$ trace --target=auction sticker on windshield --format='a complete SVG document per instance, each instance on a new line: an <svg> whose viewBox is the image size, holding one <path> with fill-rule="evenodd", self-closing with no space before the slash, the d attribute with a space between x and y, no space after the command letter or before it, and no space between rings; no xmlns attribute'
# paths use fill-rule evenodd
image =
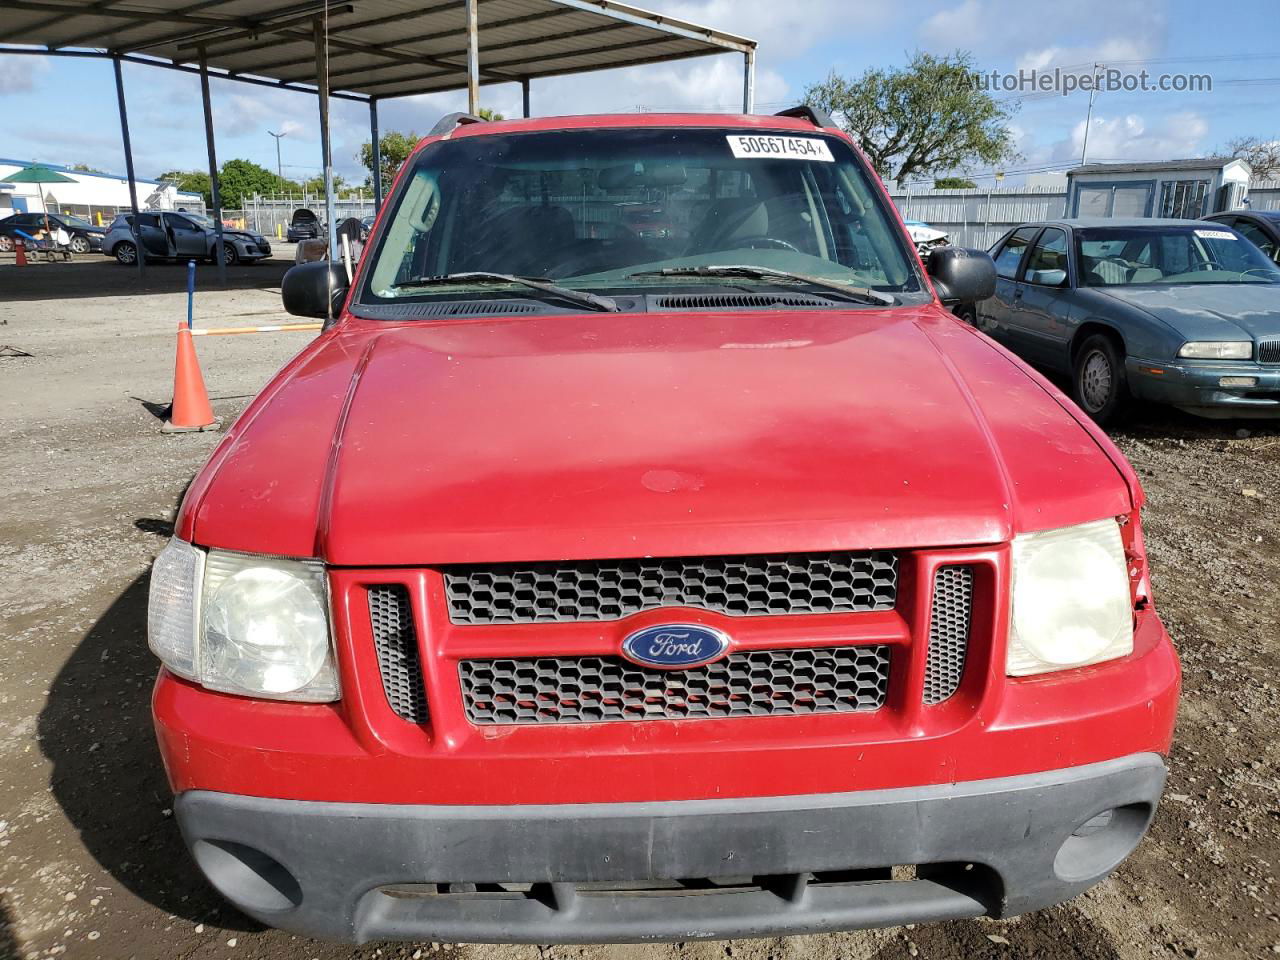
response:
<svg viewBox="0 0 1280 960"><path fill-rule="evenodd" d="M741 159L752 158L766 158L789 159L835 162L826 141L817 138L778 136L746 135L729 135L727 139L734 156Z"/></svg>

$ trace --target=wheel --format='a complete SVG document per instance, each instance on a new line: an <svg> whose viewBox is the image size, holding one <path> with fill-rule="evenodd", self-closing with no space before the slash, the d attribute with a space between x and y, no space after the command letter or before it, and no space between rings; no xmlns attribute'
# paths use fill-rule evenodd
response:
<svg viewBox="0 0 1280 960"><path fill-rule="evenodd" d="M223 246L223 262L227 265L235 265L238 261L238 254L233 244L224 241ZM216 261L216 252L214 260Z"/></svg>
<svg viewBox="0 0 1280 960"><path fill-rule="evenodd" d="M1073 369L1073 395L1078 405L1097 423L1104 424L1117 418L1123 410L1129 399L1123 355L1117 344L1111 337L1101 334L1093 334L1083 342L1076 354Z"/></svg>
<svg viewBox="0 0 1280 960"><path fill-rule="evenodd" d="M971 326L978 327L975 305L966 303L958 305L952 310L953 314L959 319Z"/></svg>
<svg viewBox="0 0 1280 960"><path fill-rule="evenodd" d="M70 248L74 254L86 254L90 252L91 246L89 241L86 237L80 236L74 236L70 243Z"/></svg>
<svg viewBox="0 0 1280 960"><path fill-rule="evenodd" d="M15 242L12 237L4 234L0 234L0 252L12 252L15 247Z"/></svg>
<svg viewBox="0 0 1280 960"><path fill-rule="evenodd" d="M137 248L132 242L126 241L121 241L115 247L113 253L118 262L122 264L131 265L135 264L137 259Z"/></svg>

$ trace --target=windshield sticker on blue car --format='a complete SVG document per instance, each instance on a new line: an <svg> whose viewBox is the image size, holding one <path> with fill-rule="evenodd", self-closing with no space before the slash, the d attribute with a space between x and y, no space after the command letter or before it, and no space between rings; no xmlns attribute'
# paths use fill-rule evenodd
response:
<svg viewBox="0 0 1280 960"><path fill-rule="evenodd" d="M734 156L740 159L766 158L834 162L834 159L826 142L820 138L753 135L728 135L727 140Z"/></svg>
<svg viewBox="0 0 1280 960"><path fill-rule="evenodd" d="M1197 237L1204 239L1233 240L1237 239L1236 235L1230 231L1206 229L1196 229L1194 232Z"/></svg>

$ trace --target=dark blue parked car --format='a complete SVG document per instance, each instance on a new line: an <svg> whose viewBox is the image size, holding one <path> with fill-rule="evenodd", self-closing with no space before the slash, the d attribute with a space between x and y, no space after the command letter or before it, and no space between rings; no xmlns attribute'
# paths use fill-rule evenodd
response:
<svg viewBox="0 0 1280 960"><path fill-rule="evenodd" d="M991 250L999 275L995 296L966 309L962 316L1030 362L1070 376L1074 400L1099 423L1118 415L1131 396L1167 404L1207 417L1280 417L1280 267L1232 228L1204 221L1137 219L1074 219L1025 224L1012 230Z"/></svg>

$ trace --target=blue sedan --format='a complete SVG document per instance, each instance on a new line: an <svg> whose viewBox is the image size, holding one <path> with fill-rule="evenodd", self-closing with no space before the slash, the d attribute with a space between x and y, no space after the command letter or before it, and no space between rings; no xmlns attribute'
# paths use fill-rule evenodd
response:
<svg viewBox="0 0 1280 960"><path fill-rule="evenodd" d="M967 309L962 316L1030 362L1070 376L1075 401L1100 424L1118 415L1132 397L1171 405L1205 417L1280 417L1280 267L1232 228L1204 221L1140 219L1076 219L1029 223L1013 229L992 248L998 276L996 295Z"/></svg>

